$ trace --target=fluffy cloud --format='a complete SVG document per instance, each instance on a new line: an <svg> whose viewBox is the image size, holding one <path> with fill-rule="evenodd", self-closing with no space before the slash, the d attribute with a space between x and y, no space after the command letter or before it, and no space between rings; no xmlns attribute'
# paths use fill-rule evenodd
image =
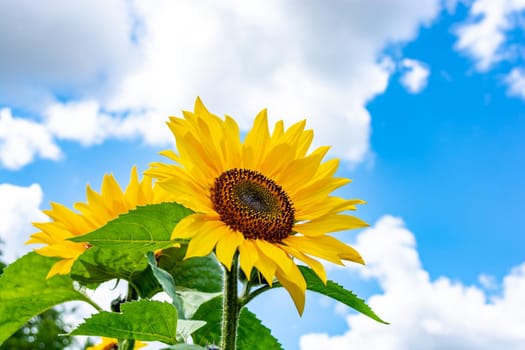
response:
<svg viewBox="0 0 525 350"><path fill-rule="evenodd" d="M33 161L36 154L42 158L56 160L60 158L61 152L59 148L55 143L52 136L44 125L29 120L18 118L14 118L11 113L10 109L5 108L0 110L0 166L15 170L20 168Z"/></svg>
<svg viewBox="0 0 525 350"><path fill-rule="evenodd" d="M469 18L466 23L457 29L458 40L456 44L456 49L465 53L476 61L476 69L483 71L488 70L493 64L503 59L509 58L511 54L511 48L506 45L506 32L518 27L520 22L517 20L519 12L525 10L525 1L521 0L476 0L470 9Z"/></svg>
<svg viewBox="0 0 525 350"><path fill-rule="evenodd" d="M505 81L508 86L508 93L513 96L517 96L525 100L525 69L521 68L515 68L506 76Z"/></svg>
<svg viewBox="0 0 525 350"><path fill-rule="evenodd" d="M131 9L125 0L120 0L108 2L103 0L83 0L72 2L65 0L54 0L45 4L37 4L29 0L21 0L14 2L0 2L0 46L2 50L0 57L0 102L16 106L39 108L53 100L55 94L73 96L80 92L105 93L103 87L108 87L120 78L139 58L133 40L134 27L133 18L130 14Z"/></svg>
<svg viewBox="0 0 525 350"><path fill-rule="evenodd" d="M30 247L23 245L31 233L35 231L30 222L41 221L46 221L47 217L39 210L43 197L41 187L37 184L33 184L27 187L22 187L4 183L0 185L0 211L2 214L2 220L0 220L0 238L3 242L0 249L3 253L2 261L11 262L26 252L31 251Z"/></svg>
<svg viewBox="0 0 525 350"><path fill-rule="evenodd" d="M162 122L171 114L179 114L180 108L189 109L196 95L200 95L211 110L219 114L228 113L239 119L242 128L246 129L257 111L267 106L273 119L285 119L289 123L306 117L316 133L319 144L334 144L334 154L356 163L362 161L369 154L370 115L365 106L371 99L385 91L393 68L388 59L381 58L385 47L414 40L421 26L428 25L440 12L440 2L436 0L413 1L403 0L384 2L380 8L368 1L338 2L330 6L314 1L237 1L231 2L151 1L141 0L94 5L90 1L72 5L66 1L58 0L43 10L28 1L21 1L0 12L0 33L11 33L0 37L0 47L7 48L8 56L0 58L0 67L8 68L10 86L22 89L24 93L10 94L0 86L0 102L25 104L24 109L35 108L34 101L40 101L46 111L43 122L56 138L75 140L86 145L100 142L110 137L141 137L148 143L165 143L169 140ZM38 23L38 30L20 24ZM57 96L65 96L60 103L51 100Z"/></svg>
<svg viewBox="0 0 525 350"><path fill-rule="evenodd" d="M428 24L439 12L439 1L420 1L416 7L409 1L386 2L381 10L367 2L350 3L344 2L329 6L315 2L296 2L266 1L200 4L181 2L162 1L152 6L149 1L136 2L136 12L142 14L145 35L140 39L145 52L143 65L127 77L108 105L108 109L145 108L153 110L160 115L177 112L197 95L201 95L210 108L220 114L227 112L239 119L242 127L246 129L257 110L267 106L273 119L281 118L291 122L308 117L309 126L315 128L319 143L334 144L334 154L355 162L363 160L369 150L370 116L364 105L374 97L385 91L391 71L388 64L378 58L387 44L404 42L414 39L421 25ZM382 24L369 27L371 21Z"/></svg>
<svg viewBox="0 0 525 350"><path fill-rule="evenodd" d="M52 105L44 111L44 120L42 124L53 137L60 139L76 141L86 146L100 143L109 138L123 139L136 137L141 138L149 145L165 145L173 141L173 137L164 123L166 116L156 115L150 111L131 113L126 113L125 117L114 113L105 113L97 100L86 100L76 102L56 103Z"/></svg>
<svg viewBox="0 0 525 350"><path fill-rule="evenodd" d="M429 68L423 63L419 61L407 58L402 60L401 65L405 71L401 77L401 83L409 92L414 93L419 93L426 87L430 73Z"/></svg>
<svg viewBox="0 0 525 350"><path fill-rule="evenodd" d="M366 277L376 279L383 290L383 294L375 295L369 299L370 306L392 324L385 327L363 316L354 314L347 316L348 332L338 336L330 336L326 334L309 334L302 337L300 342L302 350L333 349L343 349L347 348L389 350L450 349L488 349L522 349L525 342L525 314L516 311L525 308L525 263L513 269L503 280L500 296L489 296L487 292L477 286L467 286L443 276L431 281L428 273L423 268L417 252L414 235L404 227L402 220L387 215L378 221L375 226L361 233L355 246L367 259L367 269L356 269Z"/></svg>

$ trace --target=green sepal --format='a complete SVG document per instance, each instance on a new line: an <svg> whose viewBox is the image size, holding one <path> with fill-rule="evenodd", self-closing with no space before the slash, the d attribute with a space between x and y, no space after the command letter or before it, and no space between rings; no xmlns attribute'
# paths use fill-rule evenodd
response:
<svg viewBox="0 0 525 350"><path fill-rule="evenodd" d="M308 290L314 291L329 297L342 303L367 316L383 324L390 324L384 321L376 315L372 309L366 304L364 300L359 298L352 292L344 288L335 282L328 280L326 286L312 269L304 266L298 266L306 281Z"/></svg>
<svg viewBox="0 0 525 350"><path fill-rule="evenodd" d="M237 348L240 350L283 350L282 346L273 336L268 328L264 326L258 318L251 312L247 309L243 308L240 313L237 335ZM205 346L209 344L218 344L221 338L222 304L222 296L218 296L201 305L192 318L206 321L206 325L193 334L193 339L195 343Z"/></svg>
<svg viewBox="0 0 525 350"><path fill-rule="evenodd" d="M121 313L103 312L94 315L87 319L69 334L73 335L101 336L120 339L133 339L143 341L160 341L167 344L174 344L178 342L177 337L177 311L175 307L167 302L163 302L146 300L131 302L121 304Z"/></svg>
<svg viewBox="0 0 525 350"><path fill-rule="evenodd" d="M174 242L170 239L173 229L179 221L192 213L192 211L178 203L170 202L142 206L128 212L109 222L105 225L87 234L69 239L75 242L88 242L93 246L126 250L140 250L145 254L146 252L173 246Z"/></svg>
<svg viewBox="0 0 525 350"><path fill-rule="evenodd" d="M74 289L73 282L69 276L61 275L56 275L48 279L46 277L51 268L59 259L42 256L33 252L22 257L6 267L0 278L0 344L8 338L33 317L54 306L61 303L76 300L80 301L91 302L86 296Z"/></svg>

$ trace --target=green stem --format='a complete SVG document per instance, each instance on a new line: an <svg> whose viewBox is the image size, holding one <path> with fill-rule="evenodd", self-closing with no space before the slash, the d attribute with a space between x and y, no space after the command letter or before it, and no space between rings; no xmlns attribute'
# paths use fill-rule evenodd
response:
<svg viewBox="0 0 525 350"><path fill-rule="evenodd" d="M257 296L269 290L276 288L281 287L281 284L278 282L274 282L272 286L266 285L255 290L248 293L247 293L241 297L240 304L241 308L247 304L253 299Z"/></svg>
<svg viewBox="0 0 525 350"><path fill-rule="evenodd" d="M238 321L240 310L240 306L238 296L238 254L235 254L232 265L229 271L225 268L225 273L223 295L223 308L222 329L221 350L236 350L236 341Z"/></svg>

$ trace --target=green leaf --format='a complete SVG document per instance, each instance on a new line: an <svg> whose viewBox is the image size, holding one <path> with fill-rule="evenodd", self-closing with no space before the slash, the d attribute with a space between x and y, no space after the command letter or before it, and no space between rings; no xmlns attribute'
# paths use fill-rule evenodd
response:
<svg viewBox="0 0 525 350"><path fill-rule="evenodd" d="M126 213L111 221L102 227L88 234L69 239L76 242L88 242L94 246L127 250L136 249L141 251L145 254L146 252L169 247L175 243L171 240L171 234L173 229L180 220L193 212L178 203L162 203L139 207Z"/></svg>
<svg viewBox="0 0 525 350"><path fill-rule="evenodd" d="M177 335L178 339L185 340L193 333L197 330L201 328L206 325L206 321L196 320L179 320L177 326Z"/></svg>
<svg viewBox="0 0 525 350"><path fill-rule="evenodd" d="M202 304L218 296L222 295L222 292L208 293L191 290L187 291L180 291L177 293L182 302L183 307L184 319L192 319L194 314Z"/></svg>
<svg viewBox="0 0 525 350"><path fill-rule="evenodd" d="M163 302L144 300L133 302L121 304L121 313L102 312L94 315L86 320L73 331L69 334L76 335L101 336L120 339L132 339L144 341L159 341L169 344L175 344L177 341L177 311L175 307L169 303Z"/></svg>
<svg viewBox="0 0 525 350"><path fill-rule="evenodd" d="M84 295L74 289L73 282L69 276L58 275L48 279L46 277L50 269L59 259L45 257L32 252L15 261L6 268L0 278L0 343L4 342L7 338L33 317L58 304L69 301L77 300L91 302Z"/></svg>
<svg viewBox="0 0 525 350"><path fill-rule="evenodd" d="M147 254L148 264L152 270L153 274L162 287L162 288L174 301L177 297L176 292L175 282L172 276L166 271L158 267L157 268L157 263L153 252L148 252Z"/></svg>
<svg viewBox="0 0 525 350"><path fill-rule="evenodd" d="M152 252L147 252L147 258L149 266L154 276L164 291L168 296L172 298L172 302L175 307L179 310L179 318L182 318L182 306L177 295L176 290L175 282L172 276L166 271L158 267L157 264L154 253Z"/></svg>
<svg viewBox="0 0 525 350"><path fill-rule="evenodd" d="M98 284L113 279L118 278L131 281L135 275L141 274L148 266L144 253L137 251L129 251L117 249L102 248L96 247L91 247L78 257L73 266L71 272L72 278L84 284L89 285Z"/></svg>
<svg viewBox="0 0 525 350"><path fill-rule="evenodd" d="M183 259L186 253L187 244L179 248L171 248L163 250L158 257L158 266L164 270L169 272L173 277L178 290L184 289L190 289L210 293L218 292L222 291L222 284L223 273L222 269L213 255L202 257L195 257L187 259Z"/></svg>
<svg viewBox="0 0 525 350"><path fill-rule="evenodd" d="M269 329L265 327L255 315L247 309L243 308L240 314L237 338L237 350L284 350L279 342L274 338ZM215 344L219 343L221 335L222 305L222 296L219 296L201 305L195 314L193 319L200 319L208 322L205 326L196 331L193 335L194 342L201 345Z"/></svg>
<svg viewBox="0 0 525 350"><path fill-rule="evenodd" d="M300 269L307 283L307 289L313 291L320 293L338 301L373 319L384 324L390 324L384 321L376 315L363 299L358 298L355 294L332 281L328 280L326 286L321 280L314 271L307 267L303 266L299 266Z"/></svg>

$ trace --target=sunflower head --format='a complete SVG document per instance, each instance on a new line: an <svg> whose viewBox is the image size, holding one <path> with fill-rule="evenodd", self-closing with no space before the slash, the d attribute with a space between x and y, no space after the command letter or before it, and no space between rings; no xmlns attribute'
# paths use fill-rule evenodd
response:
<svg viewBox="0 0 525 350"><path fill-rule="evenodd" d="M315 257L342 265L344 260L364 263L357 250L332 237L329 233L368 226L364 221L345 213L364 201L354 199L344 199L331 195L333 191L348 183L349 179L334 176L338 166L338 159L322 161L330 147L320 147L308 153L313 137L313 130L305 130L305 120L285 129L282 120L276 123L272 132L269 132L266 109L258 114L251 129L242 142L237 124L229 115L222 119L209 112L198 98L193 112L183 112L183 117L170 117L168 125L175 137L178 153L168 150L161 153L175 162L170 164L160 162L152 164L146 174L156 178L159 185L174 195L174 199L196 212L181 221L175 228L172 235L172 239L190 239L186 257L203 256L213 251L219 260L227 269L231 268L234 254L239 251L240 268L249 277L253 268L257 269L270 284L277 279L291 295L299 312L303 311L306 285L304 278L295 263L296 259L310 266L322 280L326 282L326 274L322 264Z"/></svg>
<svg viewBox="0 0 525 350"><path fill-rule="evenodd" d="M294 211L292 203L280 186L260 173L252 170L235 168L223 172L216 180L210 191L211 199L217 212L223 222L233 229L242 232L245 238L252 239L262 239L272 242L279 242L291 233L294 223Z"/></svg>
<svg viewBox="0 0 525 350"><path fill-rule="evenodd" d="M83 235L95 230L121 215L141 205L164 202L173 200L170 194L158 186L153 186L151 177L145 176L139 182L136 167L132 167L130 181L124 192L112 175L105 175L103 179L100 193L95 192L88 185L86 193L87 201L74 204L75 211L57 203L51 203L51 209L43 211L52 221L32 224L41 231L33 234L26 244L44 244L45 246L36 250L40 255L62 258L50 269L47 278L57 274L68 274L75 260L90 246L86 243L78 243L67 240L70 238Z"/></svg>

